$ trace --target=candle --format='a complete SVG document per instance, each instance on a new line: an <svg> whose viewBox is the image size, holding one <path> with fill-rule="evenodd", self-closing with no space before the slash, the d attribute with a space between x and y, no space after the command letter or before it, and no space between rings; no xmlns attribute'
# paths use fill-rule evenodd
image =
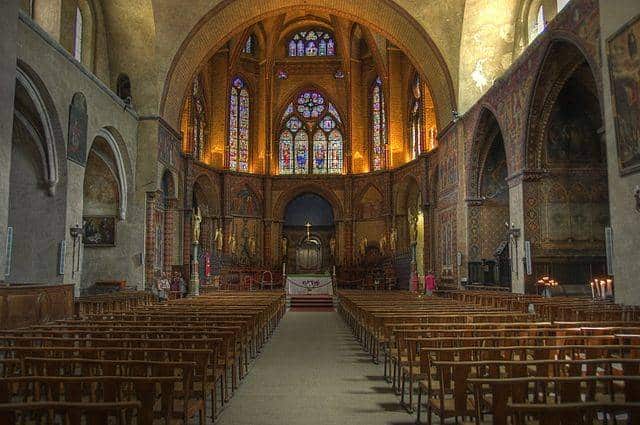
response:
<svg viewBox="0 0 640 425"><path fill-rule="evenodd" d="M282 269L282 274L283 276L286 275L286 263L283 262Z"/></svg>
<svg viewBox="0 0 640 425"><path fill-rule="evenodd" d="M594 281L591 281L590 284L592 296L592 299L595 299L594 285Z"/></svg>
<svg viewBox="0 0 640 425"><path fill-rule="evenodd" d="M608 279L606 280L607 288L607 295L612 297L613 295L612 279Z"/></svg>
<svg viewBox="0 0 640 425"><path fill-rule="evenodd" d="M334 264L333 269L333 276L337 275L336 274L336 268Z"/></svg>
<svg viewBox="0 0 640 425"><path fill-rule="evenodd" d="M606 282L603 280L601 280L600 283L600 295L602 299L605 299L606 297L605 286Z"/></svg>

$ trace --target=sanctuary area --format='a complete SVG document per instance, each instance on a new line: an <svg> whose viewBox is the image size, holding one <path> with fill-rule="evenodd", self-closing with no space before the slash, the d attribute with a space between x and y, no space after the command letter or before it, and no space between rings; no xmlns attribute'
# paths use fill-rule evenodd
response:
<svg viewBox="0 0 640 425"><path fill-rule="evenodd" d="M0 404L0 424L222 424L226 425L463 423L513 425L640 423L640 182L640 2L634 0L10 0L0 2Z"/></svg>

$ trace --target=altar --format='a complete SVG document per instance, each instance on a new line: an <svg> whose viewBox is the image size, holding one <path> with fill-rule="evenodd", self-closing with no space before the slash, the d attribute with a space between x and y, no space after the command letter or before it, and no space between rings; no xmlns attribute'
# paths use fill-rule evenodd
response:
<svg viewBox="0 0 640 425"><path fill-rule="evenodd" d="M288 296L311 295L327 295L334 296L332 276L328 275L312 275L306 274L304 275L291 275L286 277L286 291Z"/></svg>

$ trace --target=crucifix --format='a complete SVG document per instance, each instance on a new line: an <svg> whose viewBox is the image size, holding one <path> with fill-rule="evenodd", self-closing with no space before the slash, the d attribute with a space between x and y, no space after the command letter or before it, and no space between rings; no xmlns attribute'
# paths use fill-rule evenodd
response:
<svg viewBox="0 0 640 425"><path fill-rule="evenodd" d="M310 240L310 230L312 226L309 221L305 224L305 226L307 230L307 241Z"/></svg>

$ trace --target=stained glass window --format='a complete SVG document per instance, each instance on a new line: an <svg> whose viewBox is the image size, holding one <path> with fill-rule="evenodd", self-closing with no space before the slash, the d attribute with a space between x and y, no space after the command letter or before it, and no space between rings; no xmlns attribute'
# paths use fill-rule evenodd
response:
<svg viewBox="0 0 640 425"><path fill-rule="evenodd" d="M308 155L309 151L308 140L308 134L303 130L296 134L294 142L295 150L295 174L304 174L308 173Z"/></svg>
<svg viewBox="0 0 640 425"><path fill-rule="evenodd" d="M416 159L422 152L422 135L423 117L422 94L422 90L420 77L417 74L412 85L412 101L410 113L410 148L412 156L412 159Z"/></svg>
<svg viewBox="0 0 640 425"><path fill-rule="evenodd" d="M280 150L280 174L292 174L294 169L293 164L293 136L291 132L286 130L281 133L279 144Z"/></svg>
<svg viewBox="0 0 640 425"><path fill-rule="evenodd" d="M253 55L255 54L256 43L256 39L254 35L252 34L247 37L247 38L243 47L243 48L242 52L246 54Z"/></svg>
<svg viewBox="0 0 640 425"><path fill-rule="evenodd" d="M78 61L82 61L82 52L83 30L83 17L80 8L76 8L75 23L75 27L74 48L73 52L74 54L74 58Z"/></svg>
<svg viewBox="0 0 640 425"><path fill-rule="evenodd" d="M320 129L315 132L313 139L314 162L314 166L313 173L320 174L327 173L327 139L326 134Z"/></svg>
<svg viewBox="0 0 640 425"><path fill-rule="evenodd" d="M343 139L340 119L337 111L333 104L327 101L321 93L311 90L300 93L294 102L288 105L284 112L281 120L283 127L279 137L280 174L313 174L341 173L343 165Z"/></svg>
<svg viewBox="0 0 640 425"><path fill-rule="evenodd" d="M287 53L289 57L314 57L335 56L335 43L332 34L322 29L315 29L297 32L290 40L287 45Z"/></svg>
<svg viewBox="0 0 640 425"><path fill-rule="evenodd" d="M372 135L371 148L372 149L371 156L372 167L373 171L379 171L385 167L385 152L387 141L387 134L386 115L384 95L381 78L377 78L373 85L371 97L371 123L372 127L371 131Z"/></svg>
<svg viewBox="0 0 640 425"><path fill-rule="evenodd" d="M238 171L248 171L249 159L250 117L250 96L246 84L242 78L238 77L232 81L230 97L230 103L228 149L228 165L230 169Z"/></svg>
<svg viewBox="0 0 640 425"><path fill-rule="evenodd" d="M191 147L192 153L195 159L200 161L204 161L205 145L206 111L205 109L204 94L202 87L200 76L193 79L191 90L191 116L190 131Z"/></svg>

